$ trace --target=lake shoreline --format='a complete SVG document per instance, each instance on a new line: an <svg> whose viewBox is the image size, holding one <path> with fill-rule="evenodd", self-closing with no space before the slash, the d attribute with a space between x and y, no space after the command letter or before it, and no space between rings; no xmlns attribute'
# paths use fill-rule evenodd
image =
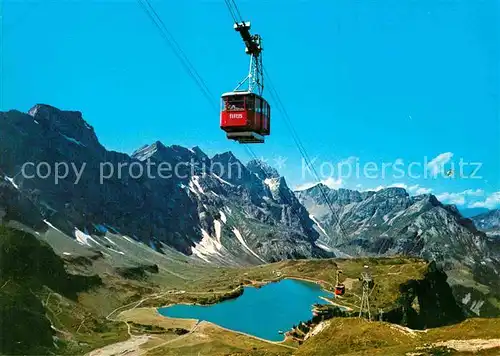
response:
<svg viewBox="0 0 500 356"><path fill-rule="evenodd" d="M322 303L317 300L320 299L329 304L335 304L325 297L333 295L331 291L327 290L321 282L315 280L290 276L284 276L275 280L261 281L249 281L252 282L238 287L243 291L247 288L251 287L255 290L268 285L280 283L286 280L299 283L306 282L299 288L300 284L293 284L287 283L284 288L289 288L309 291L304 296L303 292L299 292L297 302L298 303L307 295L305 301L309 300L308 315L304 315L304 309L298 308L300 310L296 316L291 315L293 320L287 322L285 317L281 322L281 326L278 322L274 331L268 330L270 334L266 336L266 332L260 332L256 334L243 330L239 330L241 326L237 324L231 326L234 321L226 321L218 320L222 314L214 318L209 316L203 315L212 311L203 311L204 308L196 310L194 315L184 317L183 314L188 309L171 309L172 307L179 306L207 307L207 309L217 305L221 305L228 301L239 299L238 297L246 295L244 292L228 297L228 295L221 296L221 300L210 303L185 302L173 303L157 308L157 314L163 317L173 319L191 319L208 322L228 331L242 334L273 343L285 343L289 338L289 332L293 330L293 326L306 318L313 317L316 305ZM294 309L292 299L288 308ZM277 289L273 288L269 293L276 293ZM171 311L176 310L185 310L177 313ZM268 306L274 310L275 307L271 304ZM168 308L169 312L162 310ZM284 321L287 326L283 326ZM231 313L226 314L231 316ZM234 290L230 292L234 293Z"/></svg>
<svg viewBox="0 0 500 356"><path fill-rule="evenodd" d="M325 289L320 280L309 279L301 277L284 276L274 280L256 281L251 281L252 283L247 284L239 286L231 291L228 292L220 297L220 299L213 302L204 304L200 303L192 302L184 302L172 303L165 305L160 306L156 308L166 308L175 305L185 305L206 306L210 306L227 301L236 299L242 296L244 292L237 294L235 292L240 289L244 290L244 288L254 288L258 289L264 286L274 283L278 283L284 280L295 280L307 282L313 284L320 286L322 291L329 293L333 295L333 292ZM340 307L349 308L333 302L323 297L319 297L330 304L335 305ZM190 295L189 291L182 294ZM222 293L220 292L212 292L215 293ZM207 292L208 295L211 292Z"/></svg>

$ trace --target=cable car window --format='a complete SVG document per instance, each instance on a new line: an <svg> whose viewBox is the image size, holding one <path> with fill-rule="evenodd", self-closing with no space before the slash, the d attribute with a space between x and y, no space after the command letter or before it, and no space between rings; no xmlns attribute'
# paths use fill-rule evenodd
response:
<svg viewBox="0 0 500 356"><path fill-rule="evenodd" d="M257 113L261 113L262 111L262 103L260 98L256 98L255 101L255 110Z"/></svg>
<svg viewBox="0 0 500 356"><path fill-rule="evenodd" d="M228 111L229 109L229 101L227 97L223 98L222 99L222 105L223 111Z"/></svg>
<svg viewBox="0 0 500 356"><path fill-rule="evenodd" d="M247 110L255 111L255 98L253 96L249 96L247 97L246 98L246 106Z"/></svg>
<svg viewBox="0 0 500 356"><path fill-rule="evenodd" d="M245 110L245 106L244 99L241 97L236 96L226 97L226 101L225 110L228 111L241 111Z"/></svg>

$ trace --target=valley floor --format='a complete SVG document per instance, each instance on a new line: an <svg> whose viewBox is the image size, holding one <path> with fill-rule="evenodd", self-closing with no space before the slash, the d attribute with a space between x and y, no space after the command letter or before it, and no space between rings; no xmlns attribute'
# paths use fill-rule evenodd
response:
<svg viewBox="0 0 500 356"><path fill-rule="evenodd" d="M132 308L119 313L114 320L119 320L125 322L131 331L129 340L110 345L90 352L87 356L140 355L223 355L251 351L262 352L274 355L290 355L297 347L262 339L243 333L229 330L209 322L189 319L180 319L164 317L159 314L156 308L150 307ZM138 325L155 327L163 332L141 334L137 329Z"/></svg>
<svg viewBox="0 0 500 356"><path fill-rule="evenodd" d="M129 340L110 345L90 352L87 356L148 355L215 355L288 355L307 356L356 355L399 355L414 356L437 355L500 355L500 319L470 319L456 325L426 330L414 330L398 325L355 318L338 318L329 320L322 323L321 331L310 338L301 345L288 341L280 343L263 340L250 335L225 329L211 323L197 320L168 318L160 315L155 308L147 307L132 308L119 313L115 319L125 322L131 331ZM131 325L148 325L166 330L185 330L186 334L178 335L172 332L158 333L141 333Z"/></svg>
<svg viewBox="0 0 500 356"><path fill-rule="evenodd" d="M318 283L323 289L331 291L335 284L337 270L342 270L342 281L346 288L346 294L333 300L327 296L325 304L334 303L347 307L354 311L359 310L362 288L359 276L368 264L375 282L371 292L372 315L382 310L389 312L401 303L401 286L409 281L423 281L431 266L421 259L400 257L385 258L289 260L265 265L234 268L195 263L187 257L174 252L158 253L129 239L108 235L115 247L124 253L111 255L80 246L60 232L52 231L39 239L30 234L6 227L0 229L2 261L10 261L3 265L0 277L0 321L6 320L0 339L3 354L48 354L101 356L122 355L192 355L196 356L243 355L311 355L326 356L347 354L414 355L432 355L433 350L455 349L463 354L477 350L480 354L499 355L500 319L470 319L454 325L420 332L383 322L370 322L356 318L333 318L311 328L315 334L301 342L289 338L284 342L276 343L228 330L207 322L166 318L157 313L157 307L180 303L211 304L240 296L244 286L259 286L286 278L302 279ZM449 287L445 280L433 280L432 288ZM53 249L44 243L42 239L52 242ZM149 266L139 265L138 261L148 261Z"/></svg>
<svg viewBox="0 0 500 356"><path fill-rule="evenodd" d="M139 355L215 355L304 355L308 356L355 355L403 355L410 356L447 354L468 355L472 353L482 355L500 355L500 319L470 319L455 325L421 331L383 322L371 322L356 318L336 318L325 321L302 345L289 339L281 343L272 342L223 328L205 321L162 317L157 311L158 307L180 302L196 303L207 300L214 302L215 298L235 291L227 288L235 284L258 285L283 278L290 277L313 281L320 284L326 289L331 289L333 274L328 267L332 260L313 260L309 261L290 261L244 269L229 269L217 274L216 283L203 278L184 290L178 289L155 293L136 301L115 309L108 316L108 320L126 323L130 336L129 340L104 347L90 352L88 356ZM418 260L388 260L380 259L373 269L380 285L373 303L376 307L388 305L394 301L393 287L410 278L418 278L426 264ZM342 260L336 262L346 273L348 291L345 296L335 301L340 305L356 310L359 304L358 281L353 278L367 261ZM213 291L215 285L219 288Z"/></svg>

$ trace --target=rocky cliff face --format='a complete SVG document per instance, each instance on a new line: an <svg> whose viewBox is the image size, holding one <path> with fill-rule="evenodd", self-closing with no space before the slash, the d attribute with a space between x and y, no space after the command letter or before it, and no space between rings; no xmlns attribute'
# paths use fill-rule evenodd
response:
<svg viewBox="0 0 500 356"><path fill-rule="evenodd" d="M325 186L321 187L327 196L326 201L318 185L307 190L296 192L299 201L306 207L315 223L317 230L321 233L320 242L353 255L388 255L403 254L414 255L441 262L461 260L465 257L470 259L484 257L486 239L484 234L476 229L471 220L463 218L455 207L441 204L434 195L424 195L412 197L402 188L389 188L374 192L360 192L344 189L332 190ZM332 209L326 203L331 203Z"/></svg>
<svg viewBox="0 0 500 356"><path fill-rule="evenodd" d="M0 175L0 218L19 220L34 226L45 220L71 236L82 234L87 236L106 228L125 234L160 251L163 244L170 246L187 255L193 255L207 262L236 264L245 263L260 263L289 258L324 257L332 255L314 245L318 236L306 211L274 169L257 162L250 162L247 167L229 152L209 158L198 148L189 149L178 146L166 146L159 142L140 148L132 156L107 150L100 144L92 127L84 121L80 112L62 111L47 105L36 105L26 114L16 111L0 113Z"/></svg>
<svg viewBox="0 0 500 356"><path fill-rule="evenodd" d="M313 228L313 224L306 211L288 187L285 180L273 169L259 161L250 161L246 167L230 152L216 155L210 159L198 147L191 150L176 146L167 147L158 142L152 145L143 147L131 156L143 162L153 161L157 164L170 163L175 166L185 162L191 162L174 178L196 207L197 223L202 233L202 240L196 243L192 251L201 258L208 261L222 261L232 256L237 260L242 258L252 263L259 263L291 258L324 257L331 254L317 247L315 241L319 235Z"/></svg>
<svg viewBox="0 0 500 356"><path fill-rule="evenodd" d="M477 227L479 229L485 232L490 235L500 235L500 209L495 209L479 215L477 215L471 218L474 223Z"/></svg>
<svg viewBox="0 0 500 356"><path fill-rule="evenodd" d="M398 306L392 310L379 316L380 319L385 320L407 326L416 329L426 329L456 323L464 320L465 316L463 311L459 304L455 301L451 287L447 282L447 275L432 262L429 267L422 280L410 280L400 286L400 296L397 302Z"/></svg>

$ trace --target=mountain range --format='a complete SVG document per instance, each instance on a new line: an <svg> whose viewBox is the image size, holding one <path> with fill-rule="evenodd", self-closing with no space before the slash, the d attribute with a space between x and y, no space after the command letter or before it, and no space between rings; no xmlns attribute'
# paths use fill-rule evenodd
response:
<svg viewBox="0 0 500 356"><path fill-rule="evenodd" d="M51 106L38 104L26 113L14 111L0 112L0 220L19 222L35 231L56 229L86 248L115 249L101 237L108 231L124 236L160 253L173 250L191 258L192 262L222 265L255 265L287 259L370 256L413 255L436 261L443 266L456 286L457 297L465 300L476 311L479 299L486 308L495 309L488 299L499 284L500 256L497 241L485 234L499 227L498 210L473 219L464 218L455 206L442 204L433 194L410 196L402 187L363 192L345 189L334 190L320 184L303 191L293 192L275 169L257 160L243 164L229 151L209 158L199 147L166 146L160 141L140 148L131 155L107 150L99 142L93 128L83 118L81 112L60 110ZM65 177L56 180L55 169ZM160 166L168 178L161 175Z"/></svg>
<svg viewBox="0 0 500 356"><path fill-rule="evenodd" d="M482 261L487 255L486 235L477 229L471 220L463 217L454 205L442 205L434 195L428 194L411 197L403 188L389 188L378 191L361 192L345 189L333 190L322 184L296 193L299 200L306 208L321 235L318 242L327 246L334 247L352 256L367 255L415 255L440 262L451 263L457 262L462 263L465 256L473 263Z"/></svg>
<svg viewBox="0 0 500 356"><path fill-rule="evenodd" d="M319 237L305 209L275 170L255 160L244 165L230 151L210 158L197 147L190 149L179 146L166 146L159 142L141 148L131 155L106 150L99 142L92 127L84 121L80 112L62 111L47 105L36 105L26 114L16 111L0 113L0 173L4 178L0 184L0 203L4 215L37 228L49 223L76 239L110 229L117 231L158 250L167 245L186 255L193 255L204 261L225 264L255 264L293 258L327 257L333 255L315 245ZM143 174L138 176L131 167L141 170L154 164L166 163L176 171L167 178ZM54 171L58 163L67 163L79 168L70 170L66 177L55 182ZM46 171L41 175L34 172L41 162L52 169L54 173L45 179ZM35 163L27 166L23 175L23 165L27 162Z"/></svg>
<svg viewBox="0 0 500 356"><path fill-rule="evenodd" d="M478 215L473 217L472 219L477 227L485 232L489 235L500 235L500 209L495 209Z"/></svg>

